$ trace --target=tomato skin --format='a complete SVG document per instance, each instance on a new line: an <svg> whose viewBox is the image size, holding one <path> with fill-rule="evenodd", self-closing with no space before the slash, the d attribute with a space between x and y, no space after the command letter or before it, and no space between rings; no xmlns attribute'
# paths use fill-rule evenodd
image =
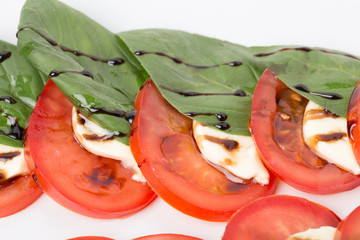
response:
<svg viewBox="0 0 360 240"><path fill-rule="evenodd" d="M348 130L348 134L350 142L352 146L353 151L357 161L360 165L360 124L359 120L360 114L360 81L354 89L349 102L347 117Z"/></svg>
<svg viewBox="0 0 360 240"><path fill-rule="evenodd" d="M285 150L278 145L274 139L274 132L275 130L274 121L277 109L277 93L282 89L286 87L270 70L266 70L261 77L256 87L253 97L253 101L251 115L251 128L252 136L265 165L281 179L288 184L302 191L317 194L329 194L349 190L360 185L360 177L354 175L349 172L344 171L332 164L327 164L321 168L313 168L297 163L297 159L291 159L285 154ZM304 145L303 141L299 143ZM306 145L302 148L308 148Z"/></svg>
<svg viewBox="0 0 360 240"><path fill-rule="evenodd" d="M255 200L238 211L231 219L227 225L222 240L235 240L239 239L246 240L256 240L260 239L275 240L285 240L293 234L307 230L310 228L318 228L322 226L328 226L337 227L340 221L339 217L335 215L332 211L323 206L303 198L285 195L274 195Z"/></svg>
<svg viewBox="0 0 360 240"><path fill-rule="evenodd" d="M134 240L201 240L201 239L194 237L184 235L176 234L155 234L157 235L153 235L145 236L133 239Z"/></svg>
<svg viewBox="0 0 360 240"><path fill-rule="evenodd" d="M137 182L131 179L132 172L124 168L119 161L98 156L83 149L76 141L73 135L71 124L71 113L72 105L51 80L49 80L38 100L28 125L25 149L25 156L29 169L45 192L56 201L71 210L84 215L97 218L113 218L122 217L137 212L149 204L156 196L146 183Z"/></svg>
<svg viewBox="0 0 360 240"><path fill-rule="evenodd" d="M337 228L337 230L335 234L334 240L347 240L360 239L360 227L359 229L360 223L360 206L354 210L344 219L342 221Z"/></svg>
<svg viewBox="0 0 360 240"><path fill-rule="evenodd" d="M67 239L68 240L115 240L112 238L110 238L98 236L81 236L83 237L78 237Z"/></svg>
<svg viewBox="0 0 360 240"><path fill-rule="evenodd" d="M191 134L191 120L180 113L169 104L162 96L152 81L148 81L137 95L135 106L137 114L131 127L130 145L134 156L139 165L141 170L148 182L157 194L172 206L182 212L191 216L210 221L227 221L237 209L256 198L272 194L275 190L276 178L271 173L269 184L265 186L254 184L241 185L242 189L237 192L227 192L223 194L209 190L211 187L225 191L228 185L237 188L237 184L231 183L222 175L209 166L203 159ZM216 180L222 181L217 185L212 182ZM201 175L206 175L205 180L201 180Z"/></svg>
<svg viewBox="0 0 360 240"><path fill-rule="evenodd" d="M30 174L15 178L6 183L6 186L0 186L0 217L5 217L18 212L24 209L31 204L41 196L42 191L35 182L32 178Z"/></svg>

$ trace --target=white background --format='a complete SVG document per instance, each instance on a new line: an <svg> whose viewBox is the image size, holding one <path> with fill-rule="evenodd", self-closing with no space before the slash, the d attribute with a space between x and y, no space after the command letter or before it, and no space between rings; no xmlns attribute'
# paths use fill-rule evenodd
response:
<svg viewBox="0 0 360 240"><path fill-rule="evenodd" d="M318 1L311 0L295 1L284 0L280 1L253 0L243 1L236 0L210 1L183 0L179 1L155 0L119 1L121 0L62 0L67 4L85 13L113 32L145 28L166 28L183 30L226 40L248 46L263 45L296 44L310 46L318 46L345 51L360 56L360 45L359 16L360 2L355 0L347 1ZM175 210L158 198L149 207L134 215L123 219L107 220L101 220L85 217L72 212L59 205L44 194L37 202L21 212L5 218L0 219L0 239L64 239L72 237L88 235L101 235L121 240L125 240L145 235L159 233L178 233L190 235L205 239L220 239L225 229L225 223L215 223L194 219ZM319 196L302 193L280 182L277 194L291 194L305 197L324 205L330 208L342 218L360 204L360 188L344 193L325 196ZM0 39L16 44L16 39L15 35L21 10L24 0L1 0L0 29Z"/></svg>

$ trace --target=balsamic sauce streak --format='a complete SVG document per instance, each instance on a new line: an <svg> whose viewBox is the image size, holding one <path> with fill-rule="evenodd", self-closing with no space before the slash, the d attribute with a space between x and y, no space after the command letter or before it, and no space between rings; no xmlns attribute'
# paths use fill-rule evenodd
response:
<svg viewBox="0 0 360 240"><path fill-rule="evenodd" d="M218 138L213 136L207 135L205 135L204 138L209 141L219 144L221 144L226 150L231 151L235 150L235 149L239 148L239 144L238 142L233 140L227 139Z"/></svg>
<svg viewBox="0 0 360 240"><path fill-rule="evenodd" d="M330 54L338 55L348 57L356 60L360 60L360 58L350 54L341 53L327 50L321 49L314 49L306 47L296 47L294 48L283 48L279 50L271 52L265 53L260 53L253 55L256 57L263 57L272 55L279 52L292 50L299 51L309 52L312 51L317 51L325 53Z"/></svg>
<svg viewBox="0 0 360 240"><path fill-rule="evenodd" d="M160 85L160 87L171 92L176 93L185 97L205 96L238 96L243 97L248 95L242 90L236 90L235 92L231 93L209 93L191 92L187 92L170 88L162 85Z"/></svg>
<svg viewBox="0 0 360 240"><path fill-rule="evenodd" d="M125 60L121 58L110 58L108 59L97 57L93 55L80 51L64 46L59 44L54 40L48 37L42 33L35 29L31 27L24 27L19 29L16 35L20 32L24 30L31 30L35 32L53 46L58 46L62 51L71 53L77 56L82 56L92 59L90 60L106 63L111 66L119 65L124 64Z"/></svg>
<svg viewBox="0 0 360 240"><path fill-rule="evenodd" d="M335 100L339 100L343 98L343 96L339 94L335 93L316 92L311 91L303 84L296 84L298 85L294 85L293 87L298 90L301 91L308 93L312 95L319 96L326 99Z"/></svg>
<svg viewBox="0 0 360 240"><path fill-rule="evenodd" d="M316 137L318 140L319 141L330 141L342 139L342 138L347 136L347 134L342 132L334 132L336 133L324 134L320 134L316 135Z"/></svg>
<svg viewBox="0 0 360 240"><path fill-rule="evenodd" d="M1 52L0 55L0 63L1 63L10 58L11 56L11 52L9 51L3 51L5 52Z"/></svg>
<svg viewBox="0 0 360 240"><path fill-rule="evenodd" d="M54 70L50 72L48 76L50 77L50 78L59 76L60 74L67 73L73 73L82 75L94 79L93 74L90 72L85 70L81 71L66 70L60 71Z"/></svg>
<svg viewBox="0 0 360 240"><path fill-rule="evenodd" d="M216 123L212 125L214 126L220 130L226 130L230 128L230 125L228 123L224 122L218 122L220 123Z"/></svg>
<svg viewBox="0 0 360 240"><path fill-rule="evenodd" d="M211 116L215 115L218 120L221 121L225 121L227 119L227 115L224 113L213 113L197 112L186 112L184 113L186 116L193 117L201 115L210 116Z"/></svg>
<svg viewBox="0 0 360 240"><path fill-rule="evenodd" d="M0 101L3 101L7 103L13 104L17 103L16 100L11 97L7 96L2 96L4 97L0 97Z"/></svg>
<svg viewBox="0 0 360 240"><path fill-rule="evenodd" d="M11 124L9 133L6 133L2 131L0 131L0 135L4 135L17 140L24 140L25 134L25 129L20 126L16 119L16 117L13 117L6 114L2 114L2 116L6 117L10 120Z"/></svg>
<svg viewBox="0 0 360 240"><path fill-rule="evenodd" d="M196 65L185 62L179 58L177 57L170 56L169 54L163 52L139 50L134 52L135 55L140 56L147 54L154 54L160 56L166 57L170 59L174 62L178 64L182 64L188 67L191 67L199 69L205 69L218 67L222 65L227 65L233 67L241 66L243 63L240 61L233 61L220 64L208 65Z"/></svg>
<svg viewBox="0 0 360 240"><path fill-rule="evenodd" d="M20 155L20 152L16 151L17 152L13 152L1 153L0 156L0 161L6 162L6 161L10 160L19 155Z"/></svg>

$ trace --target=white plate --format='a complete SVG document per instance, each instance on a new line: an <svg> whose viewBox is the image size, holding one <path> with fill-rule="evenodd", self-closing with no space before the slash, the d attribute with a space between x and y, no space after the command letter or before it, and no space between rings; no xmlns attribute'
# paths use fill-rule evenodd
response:
<svg viewBox="0 0 360 240"><path fill-rule="evenodd" d="M247 1L229 0L225 1L203 1L185 0L179 1L155 0L151 1L145 0L130 1L108 0L97 1L93 0L62 0L67 4L85 13L113 32L145 28L166 28L183 30L214 37L248 46L259 45L269 45L292 44L311 46L319 46L349 52L356 55L360 55L360 33L358 29L358 9L360 9L360 1L350 0L341 4L337 1L315 1L311 0L293 1L284 0L278 1L257 0ZM125 240L145 235L161 233L176 233L185 234L211 240L220 239L225 229L225 223L215 223L199 220L183 214L175 210L158 198L152 204L142 211L132 216L123 219L107 220L92 219L72 212L59 205L44 194L39 200L26 209L14 215L0 219L0 239L57 239L61 240L72 237L88 235L101 235L121 240ZM348 214L359 205L360 188L343 193L324 196L320 196L302 193L280 182L277 194L291 194L308 198L330 208L342 218ZM16 44L16 39L15 35L22 5L24 0L2 1L0 19L1 23L0 32L0 39Z"/></svg>

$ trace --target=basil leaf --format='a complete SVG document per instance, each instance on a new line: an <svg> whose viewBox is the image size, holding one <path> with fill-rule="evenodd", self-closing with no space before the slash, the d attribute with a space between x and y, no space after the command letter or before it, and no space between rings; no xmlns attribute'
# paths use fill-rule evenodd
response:
<svg viewBox="0 0 360 240"><path fill-rule="evenodd" d="M289 87L298 93L328 110L342 117L346 117L348 104L353 90L360 79L360 59L354 56L339 51L317 48L310 48L298 46L274 46L270 47L254 47L249 49L253 54L268 55L264 56L256 57L256 60L262 62L266 65ZM339 94L344 98L335 100L326 98L298 90L294 86L300 84L304 84L308 90L317 93L322 93Z"/></svg>
<svg viewBox="0 0 360 240"><path fill-rule="evenodd" d="M139 88L147 76L140 65L136 66L137 62L135 58L115 35L83 14L56 0L28 0L22 10L18 36L18 45L22 51L39 71L48 75L54 70L67 72L51 78L60 89L75 106L79 107L81 112L109 131L129 134L130 125L126 119L111 115L105 112L130 112L133 108L134 101ZM90 114L94 109L106 109L102 113ZM116 138L123 143L128 144L128 137ZM84 71L90 72L93 78L78 73ZM121 63L122 58L125 62L121 64L112 63Z"/></svg>
<svg viewBox="0 0 360 240"><path fill-rule="evenodd" d="M250 135L248 130L253 90L265 67L262 63L258 63L245 47L227 42L181 31L154 29L140 30L119 33L118 36L125 42L132 52L141 50L146 52L139 52L137 58L151 77L167 101L184 114L195 113L191 117L209 126L215 126L220 123L229 124L228 133L242 135ZM227 119L222 121L217 118L215 114L226 114ZM235 91L244 91L246 96L234 96ZM198 96L183 96L187 94L193 94ZM196 95L200 92L205 95Z"/></svg>
<svg viewBox="0 0 360 240"><path fill-rule="evenodd" d="M24 143L22 139L27 122L33 108L34 108L37 98L43 87L42 79L38 71L30 64L25 57L19 55L16 47L3 41L0 41L0 52L2 56L8 55L2 58L0 65L0 144L10 145L16 147L22 147Z"/></svg>

